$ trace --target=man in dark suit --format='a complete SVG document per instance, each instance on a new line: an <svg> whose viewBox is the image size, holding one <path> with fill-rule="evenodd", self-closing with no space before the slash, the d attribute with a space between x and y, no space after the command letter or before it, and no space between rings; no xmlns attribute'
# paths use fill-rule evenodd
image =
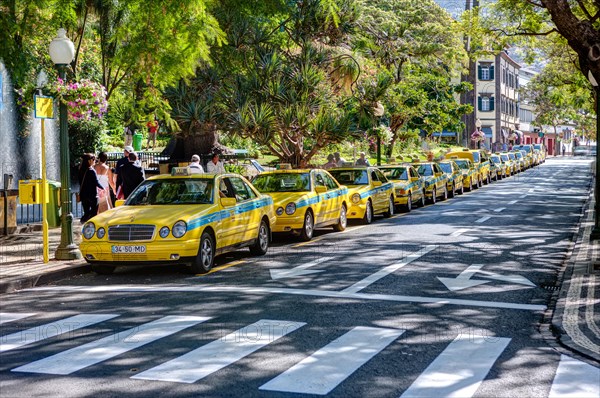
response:
<svg viewBox="0 0 600 398"><path fill-rule="evenodd" d="M137 162L138 158L136 152L130 152L128 156L128 162L120 167L119 176L122 181L122 190L124 195L124 199L127 199L128 197L139 184L145 180L145 174L143 169Z"/></svg>
<svg viewBox="0 0 600 398"><path fill-rule="evenodd" d="M115 185L117 192L115 192L116 199L122 198L122 194L123 190L122 185L122 178L120 174L121 169L125 164L129 163L129 157L128 159L129 154L134 152L134 148L131 146L124 146L124 156L118 160L114 169L113 172L116 177ZM120 192L118 191L120 187Z"/></svg>

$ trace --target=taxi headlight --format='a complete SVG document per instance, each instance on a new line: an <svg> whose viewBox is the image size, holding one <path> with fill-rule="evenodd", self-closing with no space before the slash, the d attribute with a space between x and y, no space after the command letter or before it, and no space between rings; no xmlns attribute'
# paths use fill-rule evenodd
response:
<svg viewBox="0 0 600 398"><path fill-rule="evenodd" d="M178 221L173 225L172 232L173 236L176 238L181 238L187 231L187 224L183 221Z"/></svg>
<svg viewBox="0 0 600 398"><path fill-rule="evenodd" d="M280 216L282 215L284 211L283 207L278 207L280 208L277 208L276 213L279 217Z"/></svg>
<svg viewBox="0 0 600 398"><path fill-rule="evenodd" d="M296 207L295 203L288 203L286 206L285 211L287 215L291 215L295 213L296 209Z"/></svg>
<svg viewBox="0 0 600 398"><path fill-rule="evenodd" d="M356 204L360 202L361 200L360 194L356 193L352 195L352 202Z"/></svg>
<svg viewBox="0 0 600 398"><path fill-rule="evenodd" d="M100 227L97 232L97 235L98 239L102 239L105 235L106 231L103 227Z"/></svg>
<svg viewBox="0 0 600 398"><path fill-rule="evenodd" d="M170 231L169 227L165 226L159 230L159 234L161 238L165 238L169 235Z"/></svg>
<svg viewBox="0 0 600 398"><path fill-rule="evenodd" d="M399 195L405 195L406 193L407 192L403 189L399 188L400 189L396 189L396 194Z"/></svg>
<svg viewBox="0 0 600 398"><path fill-rule="evenodd" d="M94 223L90 222L89 222L85 224L83 228L83 236L87 239L91 239L93 236L95 232L95 227Z"/></svg>

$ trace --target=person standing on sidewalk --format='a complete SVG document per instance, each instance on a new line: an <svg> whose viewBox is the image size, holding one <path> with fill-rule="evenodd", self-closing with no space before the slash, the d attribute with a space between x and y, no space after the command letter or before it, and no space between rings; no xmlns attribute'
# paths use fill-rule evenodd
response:
<svg viewBox="0 0 600 398"><path fill-rule="evenodd" d="M111 188L114 192L114 178L111 170L106 163L108 158L106 152L100 152L98 156L97 162L94 167L100 183L105 189L98 189L99 204L98 207L98 214L103 212L113 207L110 192Z"/></svg>
<svg viewBox="0 0 600 398"><path fill-rule="evenodd" d="M122 179L122 188L124 199L127 199L128 197L139 184L145 180L145 174L143 169L137 162L138 158L136 152L131 152L128 156L128 163L122 166L119 173Z"/></svg>
<svg viewBox="0 0 600 398"><path fill-rule="evenodd" d="M124 147L124 156L118 160L114 169L113 175L114 179L115 199L124 199L122 187L122 179L120 173L121 169L125 164L129 163L129 154L134 152L133 146L128 145Z"/></svg>
<svg viewBox="0 0 600 398"><path fill-rule="evenodd" d="M561 147L562 153L563 158L565 156L566 148L565 144L563 143Z"/></svg>
<svg viewBox="0 0 600 398"><path fill-rule="evenodd" d="M152 143L152 148L154 151L156 144L156 142L157 134L159 126L158 122L155 116L153 120L148 122L147 125L148 131L147 148L145 149L149 150L150 148L150 143Z"/></svg>
<svg viewBox="0 0 600 398"><path fill-rule="evenodd" d="M98 210L98 193L97 189L105 189L98 180L96 172L93 166L95 159L95 155L87 153L82 156L82 160L78 174L78 179L80 186L79 194L83 210L83 214L80 220L82 224L84 223L96 215Z"/></svg>

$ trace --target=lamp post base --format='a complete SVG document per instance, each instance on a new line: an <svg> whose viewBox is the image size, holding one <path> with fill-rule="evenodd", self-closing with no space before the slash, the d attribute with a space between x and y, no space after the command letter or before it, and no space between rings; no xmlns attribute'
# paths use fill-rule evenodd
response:
<svg viewBox="0 0 600 398"><path fill-rule="evenodd" d="M59 246L56 250L55 255L55 260L75 260L82 259L83 257L81 252L76 244L70 244L63 247Z"/></svg>

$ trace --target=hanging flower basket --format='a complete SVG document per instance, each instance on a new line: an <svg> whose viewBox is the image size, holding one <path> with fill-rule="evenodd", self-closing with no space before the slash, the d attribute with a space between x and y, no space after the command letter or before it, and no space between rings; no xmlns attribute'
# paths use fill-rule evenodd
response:
<svg viewBox="0 0 600 398"><path fill-rule="evenodd" d="M508 137L508 140L511 141L515 141L517 138L518 137L516 133L512 132L511 132Z"/></svg>
<svg viewBox="0 0 600 398"><path fill-rule="evenodd" d="M86 121L102 118L107 111L108 105L106 98L107 93L105 89L101 84L87 80L83 80L79 82L67 83L60 78L48 88L52 95L57 99L67 105L68 115L71 120L82 120Z"/></svg>
<svg viewBox="0 0 600 398"><path fill-rule="evenodd" d="M482 132L484 131L474 131L471 136L471 140L475 142L481 142L485 140L485 134Z"/></svg>

